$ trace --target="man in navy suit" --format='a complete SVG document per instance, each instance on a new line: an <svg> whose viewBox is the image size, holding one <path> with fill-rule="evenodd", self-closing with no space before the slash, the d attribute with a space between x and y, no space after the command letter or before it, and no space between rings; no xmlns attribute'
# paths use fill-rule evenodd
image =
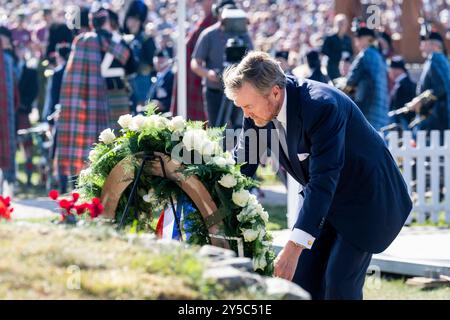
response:
<svg viewBox="0 0 450 320"><path fill-rule="evenodd" d="M174 80L174 74L172 70L172 63L171 59L165 51L161 50L156 53L154 60L154 64L157 72L157 76L151 80L152 82L148 96L148 100L156 104L160 112L168 112L170 108L171 100L172 96L171 94L173 86Z"/></svg>
<svg viewBox="0 0 450 320"><path fill-rule="evenodd" d="M227 69L224 75L225 94L244 112L244 124L239 143L234 151L238 162L248 162L242 168L242 172L249 176L254 176L260 158L268 149L279 158L279 162L304 188L304 201L289 240L276 259L274 275L293 281L309 292L314 299L362 299L362 289L372 254L384 251L399 233L412 207L405 183L395 162L381 137L367 121L355 103L343 93L329 85L309 80L299 82L285 75L275 60L265 53L252 51L239 64ZM248 135L249 130L257 133Z"/></svg>

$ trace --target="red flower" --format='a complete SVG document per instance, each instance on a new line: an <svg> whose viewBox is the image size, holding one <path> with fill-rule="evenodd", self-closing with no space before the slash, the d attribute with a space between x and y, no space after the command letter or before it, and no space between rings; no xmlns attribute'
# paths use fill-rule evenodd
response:
<svg viewBox="0 0 450 320"><path fill-rule="evenodd" d="M74 202L78 201L79 197L80 197L79 193L73 192L75 193L72 193L73 200Z"/></svg>
<svg viewBox="0 0 450 320"><path fill-rule="evenodd" d="M57 190L51 190L48 195L52 200L57 200L57 199L59 196L59 194Z"/></svg>
<svg viewBox="0 0 450 320"><path fill-rule="evenodd" d="M86 210L88 207L87 203L83 203L79 205L75 205L74 207L77 212L78 215L82 215Z"/></svg>
<svg viewBox="0 0 450 320"><path fill-rule="evenodd" d="M59 201L59 204L60 208L67 210L69 212L73 205L72 202L66 199L63 199Z"/></svg>
<svg viewBox="0 0 450 320"><path fill-rule="evenodd" d="M0 218L5 218L3 219L10 220L11 218L11 214L13 210L13 208L10 208L10 197L2 198L4 197L0 196Z"/></svg>
<svg viewBox="0 0 450 320"><path fill-rule="evenodd" d="M104 211L104 207L101 203L99 198L93 198L92 201L92 203L88 205L88 210L89 208L91 218L93 219L97 217Z"/></svg>

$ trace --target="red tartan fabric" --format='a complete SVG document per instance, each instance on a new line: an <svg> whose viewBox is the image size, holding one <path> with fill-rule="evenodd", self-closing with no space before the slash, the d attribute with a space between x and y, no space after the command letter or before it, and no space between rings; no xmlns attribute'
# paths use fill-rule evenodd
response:
<svg viewBox="0 0 450 320"><path fill-rule="evenodd" d="M4 62L3 50L0 41L0 168L8 168L10 165L10 146L9 144L11 140L9 135L8 116L8 98L6 84L6 72Z"/></svg>
<svg viewBox="0 0 450 320"><path fill-rule="evenodd" d="M210 14L202 20L188 37L187 44L187 55L186 59L187 63L187 118L191 120L196 120L205 121L207 118L204 107L202 89L202 79L192 72L190 68L190 60L200 33L205 29L218 21ZM171 112L176 115L177 112L177 93L176 76L175 78L172 95Z"/></svg>
<svg viewBox="0 0 450 320"><path fill-rule="evenodd" d="M60 174L69 176L78 175L83 168L92 145L96 142L101 131L107 128L110 122L110 111L108 105L108 97L105 79L101 75L100 69L101 61L101 52L96 32L88 32L77 36L74 40L62 83L60 100L61 112L57 125L58 134L57 138L56 157ZM130 52L123 44L110 42L103 38L102 45L105 51L111 52L118 61L125 63L130 56Z"/></svg>

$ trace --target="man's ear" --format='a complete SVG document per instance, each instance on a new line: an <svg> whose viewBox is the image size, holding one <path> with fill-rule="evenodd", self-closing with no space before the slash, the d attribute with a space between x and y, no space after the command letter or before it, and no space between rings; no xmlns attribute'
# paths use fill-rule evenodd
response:
<svg viewBox="0 0 450 320"><path fill-rule="evenodd" d="M277 100L281 94L281 88L277 85L275 85L272 89L272 93Z"/></svg>

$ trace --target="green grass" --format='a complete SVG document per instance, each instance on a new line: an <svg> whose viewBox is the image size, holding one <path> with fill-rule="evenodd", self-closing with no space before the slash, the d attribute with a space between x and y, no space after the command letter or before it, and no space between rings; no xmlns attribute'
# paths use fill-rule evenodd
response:
<svg viewBox="0 0 450 320"><path fill-rule="evenodd" d="M444 227L450 227L450 221L448 222L446 222L446 216L444 211L440 211L438 215L438 221L436 222L434 222L429 219L425 220L425 221L420 223L413 219L413 223L412 221L411 226L425 226ZM415 212L412 212L413 215L415 215Z"/></svg>
<svg viewBox="0 0 450 320"><path fill-rule="evenodd" d="M364 299L367 300L450 300L450 286L433 289L429 289L425 290L420 288L408 285L405 283L406 279L401 277L384 276L378 279L370 277L367 278L364 288Z"/></svg>
<svg viewBox="0 0 450 320"><path fill-rule="evenodd" d="M271 165L269 164L268 164L264 166L259 166L256 173L257 180L261 181L261 186L274 185L281 185L282 183L273 170Z"/></svg>
<svg viewBox="0 0 450 320"><path fill-rule="evenodd" d="M228 292L216 284L202 277L206 264L205 258L200 257L197 252L198 248L175 244L169 245L144 242L143 238L126 239L123 234L118 234L109 226L99 224L70 227L45 223L4 222L0 223L0 289L0 299L259 299L264 298L263 294L244 288L237 292Z"/></svg>
<svg viewBox="0 0 450 320"><path fill-rule="evenodd" d="M267 229L272 231L277 230L282 230L287 228L287 216L286 218L287 211L287 207L285 206L275 206L265 205L264 207L269 214L269 221L267 225Z"/></svg>

